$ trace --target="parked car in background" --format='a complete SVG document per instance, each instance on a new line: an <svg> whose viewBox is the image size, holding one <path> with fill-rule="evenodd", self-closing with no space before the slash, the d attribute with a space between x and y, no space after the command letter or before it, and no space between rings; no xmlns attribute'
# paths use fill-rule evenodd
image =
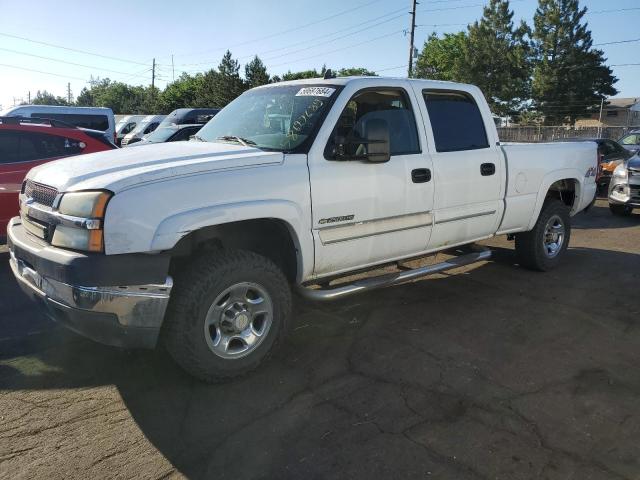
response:
<svg viewBox="0 0 640 480"><path fill-rule="evenodd" d="M10 218L18 214L18 197L25 176L30 169L45 162L65 157L113 149L117 148L102 131L83 129L54 120L16 117L0 117L0 238L6 237L6 226Z"/></svg>
<svg viewBox="0 0 640 480"><path fill-rule="evenodd" d="M115 132L116 130L116 138L115 142L117 146L121 146L122 139L128 134L132 132L136 128L137 124L145 118L145 115L129 115L123 117L117 122Z"/></svg>
<svg viewBox="0 0 640 480"><path fill-rule="evenodd" d="M142 138L142 140L136 143L131 144L130 146L141 146L156 143L183 141L189 140L191 136L197 133L203 126L202 124L194 125L182 125L162 126L162 123L156 130Z"/></svg>
<svg viewBox="0 0 640 480"><path fill-rule="evenodd" d="M116 139L115 130L115 118L113 112L110 108L98 107L82 107L60 106L36 105L23 105L10 108L0 113L0 116L20 117L31 118L44 118L54 120L58 120L77 127L101 131L105 133L111 141L115 143Z"/></svg>
<svg viewBox="0 0 640 480"><path fill-rule="evenodd" d="M624 148L635 153L636 152L640 151L640 130L635 130L630 132L621 138L618 142Z"/></svg>
<svg viewBox="0 0 640 480"><path fill-rule="evenodd" d="M635 208L640 208L640 154L636 154L627 161L622 163L614 170L609 189L609 205L611 212L615 215L626 216L630 215Z"/></svg>
<svg viewBox="0 0 640 480"><path fill-rule="evenodd" d="M165 117L164 115L148 115L143 118L131 132L124 136L121 142L122 147L138 142L146 135L154 131L159 125Z"/></svg>
<svg viewBox="0 0 640 480"><path fill-rule="evenodd" d="M173 111L163 120L160 126L180 125L187 124L205 124L218 113L221 109L201 108L181 108Z"/></svg>
<svg viewBox="0 0 640 480"><path fill-rule="evenodd" d="M568 142L594 142L598 145L599 165L599 173L597 181L599 194L605 195L608 191L613 172L616 167L631 157L634 153L625 149L617 142L613 140L605 138L565 138L557 141Z"/></svg>

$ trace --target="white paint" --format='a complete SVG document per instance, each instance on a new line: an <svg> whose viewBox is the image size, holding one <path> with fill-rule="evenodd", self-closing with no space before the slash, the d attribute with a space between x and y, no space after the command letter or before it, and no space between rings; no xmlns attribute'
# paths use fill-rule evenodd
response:
<svg viewBox="0 0 640 480"><path fill-rule="evenodd" d="M289 229L299 254L298 282L328 276L439 250L504 233L530 230L537 218L549 186L555 181L569 177L577 181L577 199L572 215L587 207L595 192L595 179L584 175L596 163L596 146L590 142L576 143L500 145L487 104L476 86L421 80L373 78L342 78L338 79L285 82L277 85L305 85L324 83L331 89L343 86L307 155L287 155L226 143L189 142L167 143L81 156L49 163L30 171L29 178L64 191L107 189L115 193L108 206L105 224L106 254L170 250L185 234L203 227L257 218L277 218ZM327 161L323 153L332 130L349 99L363 88L404 88L416 117L421 153L393 156L388 163L377 164L355 161ZM474 96L484 118L490 145L487 149L444 153L435 152L429 119L422 95L424 89L458 90ZM418 184L411 182L411 170L424 167L432 171L432 181ZM497 173L488 177L480 176L481 163L495 163ZM319 220L354 215L348 224L326 224Z"/></svg>

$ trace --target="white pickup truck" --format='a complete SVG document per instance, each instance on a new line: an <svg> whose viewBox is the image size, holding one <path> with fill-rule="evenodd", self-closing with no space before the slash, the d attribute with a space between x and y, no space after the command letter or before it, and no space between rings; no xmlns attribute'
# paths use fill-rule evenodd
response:
<svg viewBox="0 0 640 480"><path fill-rule="evenodd" d="M192 375L210 381L237 376L255 368L279 345L290 323L292 288L308 299L332 299L376 287L387 286L490 257L490 251L477 248L446 262L336 285L335 278L500 235L513 236L520 265L542 271L555 267L570 242L570 217L590 206L596 192L597 152L594 143L500 144L488 105L476 86L436 81L359 77L318 79L278 83L247 91L215 116L193 140L92 154L45 164L29 172L20 196L21 214L7 226L11 267L22 288L41 303L50 317L99 342L126 347L155 347L161 340L175 360Z"/></svg>

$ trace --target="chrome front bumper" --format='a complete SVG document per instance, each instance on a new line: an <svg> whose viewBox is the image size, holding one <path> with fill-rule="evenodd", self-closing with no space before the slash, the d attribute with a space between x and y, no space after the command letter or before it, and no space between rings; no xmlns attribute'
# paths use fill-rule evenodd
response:
<svg viewBox="0 0 640 480"><path fill-rule="evenodd" d="M161 285L98 287L74 286L41 275L19 258L10 249L10 266L23 291L39 300L50 317L75 331L101 343L132 348L140 347L151 348L155 346L169 301L172 285L171 276Z"/></svg>

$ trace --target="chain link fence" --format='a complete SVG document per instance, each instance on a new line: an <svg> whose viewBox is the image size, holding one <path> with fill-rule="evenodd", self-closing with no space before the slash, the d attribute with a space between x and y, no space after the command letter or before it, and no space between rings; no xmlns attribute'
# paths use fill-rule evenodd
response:
<svg viewBox="0 0 640 480"><path fill-rule="evenodd" d="M499 138L503 142L525 142L529 143L548 142L572 138L595 138L599 137L617 140L633 128L626 127L584 127L578 128L559 126L514 126L510 127L498 127Z"/></svg>

